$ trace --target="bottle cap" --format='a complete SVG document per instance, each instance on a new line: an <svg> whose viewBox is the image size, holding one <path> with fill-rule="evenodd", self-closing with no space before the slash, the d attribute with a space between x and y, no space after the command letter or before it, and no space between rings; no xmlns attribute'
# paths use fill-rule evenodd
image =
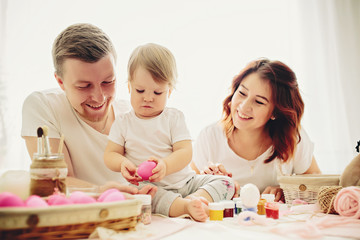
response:
<svg viewBox="0 0 360 240"><path fill-rule="evenodd" d="M137 199L142 201L143 205L151 205L151 195L145 194L136 194L132 196Z"/></svg>
<svg viewBox="0 0 360 240"><path fill-rule="evenodd" d="M273 194L263 194L262 193L261 198L266 200L266 202L274 202L275 198L275 195Z"/></svg>
<svg viewBox="0 0 360 240"><path fill-rule="evenodd" d="M230 200L224 200L219 202L222 203L226 209L229 208L235 208L235 202Z"/></svg>
<svg viewBox="0 0 360 240"><path fill-rule="evenodd" d="M213 203L209 203L208 208L209 206L209 210L224 210L224 205L220 202L211 202Z"/></svg>

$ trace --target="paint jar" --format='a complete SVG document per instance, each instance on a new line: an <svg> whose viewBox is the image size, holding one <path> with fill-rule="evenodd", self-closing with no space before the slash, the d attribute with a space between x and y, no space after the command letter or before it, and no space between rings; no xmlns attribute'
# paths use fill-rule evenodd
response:
<svg viewBox="0 0 360 240"><path fill-rule="evenodd" d="M235 204L234 212L236 216L237 215L240 213L241 213L242 209L242 205L241 198L234 198L232 199Z"/></svg>
<svg viewBox="0 0 360 240"><path fill-rule="evenodd" d="M241 213L242 212L242 208L243 208L241 200L240 200L236 202L235 205L235 214L237 215Z"/></svg>
<svg viewBox="0 0 360 240"><path fill-rule="evenodd" d="M275 195L273 194L263 194L262 193L261 198L266 200L266 202L274 202L275 198Z"/></svg>
<svg viewBox="0 0 360 240"><path fill-rule="evenodd" d="M212 202L214 203L209 203L209 210L210 220L213 221L222 221L223 219L224 205L222 203L218 202Z"/></svg>
<svg viewBox="0 0 360 240"><path fill-rule="evenodd" d="M67 176L68 171L67 166L64 159L64 155L62 153L50 154L39 154L35 153L33 159L32 163L30 167L30 175L31 179L30 184L30 195L37 195L41 197L45 197L54 194L55 188L60 192L66 194L66 187L65 180Z"/></svg>
<svg viewBox="0 0 360 240"><path fill-rule="evenodd" d="M266 200L264 199L260 199L257 206L257 214L261 215L265 215L265 206Z"/></svg>
<svg viewBox="0 0 360 240"><path fill-rule="evenodd" d="M233 201L229 200L224 200L226 201L221 201L222 205L223 203L224 208L223 217L226 218L234 217L234 213L235 203Z"/></svg>
<svg viewBox="0 0 360 240"><path fill-rule="evenodd" d="M152 213L151 206L151 195L145 194L136 194L135 193L134 198L138 199L142 201L142 205L141 212L139 217L139 221L146 225L151 223L151 211Z"/></svg>
<svg viewBox="0 0 360 240"><path fill-rule="evenodd" d="M278 219L279 217L279 204L276 202L267 202L266 204L265 202L265 207L266 217L269 218Z"/></svg>

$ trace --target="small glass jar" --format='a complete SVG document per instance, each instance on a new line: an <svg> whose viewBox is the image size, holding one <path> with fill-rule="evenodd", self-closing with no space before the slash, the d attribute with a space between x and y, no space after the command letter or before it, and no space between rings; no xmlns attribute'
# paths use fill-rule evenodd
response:
<svg viewBox="0 0 360 240"><path fill-rule="evenodd" d="M152 213L151 204L151 195L143 194L136 194L132 196L136 197L135 198L142 201L142 204L141 213L139 217L141 222L146 225L151 223L151 211Z"/></svg>
<svg viewBox="0 0 360 240"><path fill-rule="evenodd" d="M53 194L56 188L60 192L66 194L66 187L65 180L67 176L68 171L67 166L65 162L63 154L38 154L34 154L32 163L30 167L30 175L31 179L30 184L30 195L37 195L41 197L45 197Z"/></svg>

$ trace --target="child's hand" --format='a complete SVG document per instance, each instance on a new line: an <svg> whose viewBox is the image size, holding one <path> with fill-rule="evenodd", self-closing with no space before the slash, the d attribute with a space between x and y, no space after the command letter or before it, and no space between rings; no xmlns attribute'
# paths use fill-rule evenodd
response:
<svg viewBox="0 0 360 240"><path fill-rule="evenodd" d="M149 160L154 162L157 163L157 166L152 170L153 174L149 179L150 182L158 182L162 180L166 175L166 166L165 162L161 159L157 159L153 157L149 158Z"/></svg>
<svg viewBox="0 0 360 240"><path fill-rule="evenodd" d="M129 182L133 184L138 186L139 184L138 182L143 180L136 174L136 165L132 163L132 162L127 159L125 160L123 160L121 164L121 172L124 178Z"/></svg>

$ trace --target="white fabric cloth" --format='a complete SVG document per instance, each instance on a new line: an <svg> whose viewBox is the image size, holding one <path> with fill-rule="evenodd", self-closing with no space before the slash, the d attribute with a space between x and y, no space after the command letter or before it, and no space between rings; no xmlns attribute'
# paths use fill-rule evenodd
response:
<svg viewBox="0 0 360 240"><path fill-rule="evenodd" d="M107 181L118 181L126 183L125 179L118 173L112 171L107 168L104 163L103 156L108 140L106 135L99 132L92 128L79 117L73 109L67 99L64 91L60 89L49 89L47 90L34 92L27 97L23 104L22 121L22 126L21 135L37 137L37 128L46 124L49 128L48 134L49 138L60 138L61 134L64 134L64 142L69 152L74 169L75 177L96 184L103 184ZM124 100L114 100L113 106L115 117L130 110L130 104Z"/></svg>
<svg viewBox="0 0 360 240"><path fill-rule="evenodd" d="M141 119L136 116L133 110L117 118L113 124L109 134L109 139L115 143L125 147L125 157L131 161L137 166L151 157L162 158L166 157L173 152L172 147L174 143L184 140L191 140L191 137L187 128L184 115L182 112L174 108L165 108L159 116L149 119ZM163 187L166 189L178 189L184 186L189 179L196 174L188 165L181 170L167 176L162 181L153 184Z"/></svg>
<svg viewBox="0 0 360 240"><path fill-rule="evenodd" d="M264 164L264 161L272 154L272 146L254 160L249 161L239 156L229 147L227 139L221 125L217 122L208 126L201 131L195 143L192 160L200 171L204 170L211 163L219 163L223 164L227 171L232 172L234 180L238 182L241 186L248 183L252 183L256 185L261 192L268 186L274 186L279 185L277 179L277 174L282 174L286 175L294 173L299 174L304 173L310 166L312 160L314 145L310 140L304 129L300 131L301 141L297 146L293 159L284 164L280 164L280 160L276 159L269 163ZM253 168L253 173L251 173L251 168Z"/></svg>

